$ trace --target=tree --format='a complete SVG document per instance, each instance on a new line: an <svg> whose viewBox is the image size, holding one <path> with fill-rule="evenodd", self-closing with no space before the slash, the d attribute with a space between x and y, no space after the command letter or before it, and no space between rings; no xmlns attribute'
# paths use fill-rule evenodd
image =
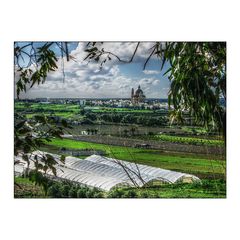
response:
<svg viewBox="0 0 240 240"><path fill-rule="evenodd" d="M63 127L56 123L51 117L47 117L43 115L38 115L34 116L34 120L29 121L23 117L18 114L15 114L14 135L14 154L16 157L14 161L14 165L19 163L19 157L27 163L27 174L29 174L30 179L34 181L37 184L42 185L46 193L47 189L46 189L48 181L45 177L47 171L51 170L55 176L56 174L56 170L55 166L57 162L52 155L46 153L40 153L32 156L31 152L39 150L40 147L44 145L46 141L51 141L51 138L54 137L60 138L63 133ZM30 162L32 161L34 165L34 170L30 171ZM61 155L60 161L64 164L65 157ZM62 121L62 125L66 127L66 123Z"/></svg>
<svg viewBox="0 0 240 240"><path fill-rule="evenodd" d="M36 184L40 184L44 187L47 185L44 176L49 169L56 175L55 165L57 162L52 155L48 154L35 155L33 160L30 153L33 151L37 150L47 141L51 141L52 136L53 137L61 138L64 129L68 127L67 123L64 119L59 123L52 116L47 117L43 115L36 115L32 120L26 119L18 114L15 114L14 119L14 156L21 156L23 160L27 162L28 168L32 160L34 163L35 169L31 174L31 178ZM69 60L67 44L62 43L46 43L41 46L37 47L31 42L20 47L15 43L14 51L15 73L15 77L17 74L16 85L16 94L18 99L20 94L20 93L32 87L36 84L40 84L45 82L48 72L57 70L57 57L55 53L50 47L55 44L59 47L62 52L62 57L64 52ZM60 160L64 162L64 156L61 156ZM16 157L15 164L19 162Z"/></svg>
<svg viewBox="0 0 240 240"><path fill-rule="evenodd" d="M86 112L84 108L85 107L81 108L80 109L80 115L84 116L86 113Z"/></svg>
<svg viewBox="0 0 240 240"><path fill-rule="evenodd" d="M130 132L131 130L131 135L134 136L136 131L136 128L135 127L131 127Z"/></svg>
<svg viewBox="0 0 240 240"><path fill-rule="evenodd" d="M123 130L124 136L127 136L129 131L128 129L125 129Z"/></svg>
<svg viewBox="0 0 240 240"><path fill-rule="evenodd" d="M58 59L56 54L53 49L55 44L59 49L62 57L66 55L67 61L74 58L69 55L68 50L68 42L46 42L40 46L36 46L35 42L31 42L24 45L20 46L15 42L14 49L15 76L18 75L16 81L16 94L19 99L20 92L26 92L28 88L32 88L36 84L41 84L45 82L47 77L48 73L52 71L56 71L58 68L57 63ZM65 76L64 69L64 64L62 71L63 75L63 81Z"/></svg>
<svg viewBox="0 0 240 240"><path fill-rule="evenodd" d="M170 64L168 71L170 73L169 78L171 82L170 92L168 96L169 100L169 105L172 104L174 109L171 113L172 120L176 119L182 121L183 117L182 116L184 110L188 110L197 123L201 123L207 128L211 128L216 129L225 136L226 134L226 111L221 102L222 98L226 103L226 43L218 42L209 43L170 43L166 44L166 48L162 54L159 53L164 65L164 61L168 60Z"/></svg>

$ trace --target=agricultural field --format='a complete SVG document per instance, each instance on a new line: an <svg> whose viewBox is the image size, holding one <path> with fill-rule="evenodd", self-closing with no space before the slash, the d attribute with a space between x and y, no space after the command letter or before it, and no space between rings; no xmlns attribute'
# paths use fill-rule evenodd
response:
<svg viewBox="0 0 240 240"><path fill-rule="evenodd" d="M208 178L214 178L216 177L225 178L225 174L226 164L224 160L214 158L214 159L207 155L186 154L182 153L168 153L150 149L143 149L120 146L115 146L85 142L67 139L52 139L51 142L46 143L46 146L41 150L48 150L49 152L58 153L59 149L64 147L68 149L84 149L101 150L105 152L107 157L110 157L118 159L124 159L124 160L141 164L173 170L186 172L198 175L198 176Z"/></svg>
<svg viewBox="0 0 240 240"><path fill-rule="evenodd" d="M183 143L197 145L211 145L222 146L224 145L224 141L222 140L211 139L192 137L186 137L174 136L163 134L158 134L160 135L155 135L154 138L156 140L167 141L177 143Z"/></svg>
<svg viewBox="0 0 240 240"><path fill-rule="evenodd" d="M52 115L61 117L66 118L72 118L79 115L79 113L80 109L78 105L72 104L52 104L34 103L30 103L16 102L15 105L15 112L18 113L24 114L28 118L32 118L36 115L41 114L48 116Z"/></svg>
<svg viewBox="0 0 240 240"><path fill-rule="evenodd" d="M87 154L81 153L79 157L82 161L89 156L87 152L96 153L101 152L104 156L150 166L192 174L197 176L202 180L202 184L186 184L166 185L144 189L117 189L107 193L94 193L89 190L88 196L92 197L96 196L101 197L141 197L182 198L187 197L200 198L211 197L221 198L226 196L226 164L225 147L223 139L217 133L208 131L201 126L183 125L169 125L167 113L153 110L109 107L82 107L77 104L69 103L65 104L47 103L28 103L19 101L15 103L15 112L29 120L34 120L35 116L42 114L46 116L57 117L59 123L62 119L66 120L71 128L64 130L66 135L71 135L72 137L55 138L51 138L51 141L44 141L44 145L38 149L40 150L61 155L64 148L68 152L74 151L85 152ZM17 177L16 182L23 187L24 191L18 188L15 193L16 197L55 197L57 190L53 190L55 187L61 189L61 186L56 187L53 182L52 192L44 193L40 186L33 186L32 182L28 179ZM71 195L58 193L58 197L75 197L80 196L81 189L74 189L75 193ZM149 147L141 147L145 145Z"/></svg>

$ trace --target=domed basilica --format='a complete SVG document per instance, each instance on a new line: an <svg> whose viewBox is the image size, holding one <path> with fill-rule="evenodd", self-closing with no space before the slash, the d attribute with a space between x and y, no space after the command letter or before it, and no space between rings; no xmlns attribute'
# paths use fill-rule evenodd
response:
<svg viewBox="0 0 240 240"><path fill-rule="evenodd" d="M139 84L137 91L136 89L135 94L134 92L134 88L132 88L131 96L131 100L132 104L138 104L144 102L144 101L146 97L143 92Z"/></svg>

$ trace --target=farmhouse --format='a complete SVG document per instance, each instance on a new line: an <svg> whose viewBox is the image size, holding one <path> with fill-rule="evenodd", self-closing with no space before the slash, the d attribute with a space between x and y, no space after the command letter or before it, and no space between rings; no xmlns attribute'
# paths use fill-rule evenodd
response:
<svg viewBox="0 0 240 240"><path fill-rule="evenodd" d="M54 176L51 170L46 171L47 176L61 180L67 180L81 184L90 187L95 187L107 191L111 190L113 188L126 186L129 187L142 187L148 185L152 185L166 183L188 182L199 181L201 180L193 175L148 166L105 157L97 155L92 155L83 160L75 157L70 156L66 157L64 165L60 162L60 155L50 154L54 156L58 163L56 166L56 176ZM27 169L27 164L20 156L16 159L17 163L15 166L15 175L23 175ZM29 168L34 170L34 161L36 161L35 156L40 160L40 156L47 153L36 151L31 154L31 158Z"/></svg>

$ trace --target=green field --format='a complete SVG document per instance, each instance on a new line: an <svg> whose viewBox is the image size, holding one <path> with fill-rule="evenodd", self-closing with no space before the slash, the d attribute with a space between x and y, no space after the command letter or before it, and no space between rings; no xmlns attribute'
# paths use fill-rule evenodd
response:
<svg viewBox="0 0 240 240"><path fill-rule="evenodd" d="M35 110L42 109L49 111L47 110L54 110L59 111L63 110L64 111L68 110L72 110L74 111L79 110L79 105L73 104L53 104L33 103L26 104L22 102L16 102L15 105L15 109L25 109L27 108Z"/></svg>
<svg viewBox="0 0 240 240"><path fill-rule="evenodd" d="M16 102L15 105L15 110L18 111L22 111L26 110L28 111L32 111L33 113L40 112L47 114L48 112L52 112L56 113L57 116L60 116L59 113L65 113L69 112L73 115L79 114L80 108L81 107L77 104L55 104L51 103L47 104L41 103L34 103L26 104L22 102ZM86 111L90 111L94 113L146 113L146 114L150 113L154 113L154 111L153 110L139 109L119 108L115 107L86 107L84 108ZM61 116L66 117L65 115L61 115Z"/></svg>
<svg viewBox="0 0 240 240"><path fill-rule="evenodd" d="M76 114L71 112L54 112L54 114L50 113L43 113L43 115L48 116L52 116L50 115L64 118L72 118L76 116ZM25 115L27 119L30 119L37 115L39 115L39 112L38 114L36 113L29 113L31 114L27 114Z"/></svg>
<svg viewBox="0 0 240 240"><path fill-rule="evenodd" d="M224 141L220 140L215 140L202 138L192 137L185 137L175 136L163 134L159 134L154 136L154 139L163 141L167 141L177 143L184 143L197 145L211 145L222 146L224 145Z"/></svg>
<svg viewBox="0 0 240 240"><path fill-rule="evenodd" d="M108 107L85 107L85 113L78 104L55 104L31 103L15 102L15 112L25 115L27 119L34 118L35 115L43 114L47 116L56 116L70 120L76 120L80 122L86 118L90 118L92 114L97 117L92 119L92 124L86 123L72 127L71 134L75 135L81 135L81 132L90 129L97 129L98 131L95 137L99 136L102 143L96 143L66 139L60 139L52 138L51 142L47 142L39 149L45 151L60 154L60 149L64 147L68 150L100 150L104 152L105 156L146 165L193 174L197 176L202 180L202 184L170 184L153 187L137 189L121 189L113 190L108 193L104 193L104 197L138 197L178 198L212 198L216 197L220 198L226 196L226 163L225 156L221 155L217 152L212 155L207 153L207 148L212 149L224 148L224 141L215 133L210 134L200 126L195 127L187 126L182 127L165 125L144 125L145 123L128 120L123 127L120 116L130 115L139 117L144 116L148 119L150 115L154 117L163 113L159 111L139 109ZM29 179L23 178L15 178L16 183L22 186L22 188L16 188L15 197L58 197L50 195L46 196L43 190L40 186L35 186ZM123 146L127 143L120 139L113 145L104 144L104 140L108 135L115 138L121 137L124 133L130 141L143 140L150 141L154 141L158 144L162 144L166 146L161 148L166 150L159 150L129 147ZM99 120L101 115L105 116L112 115L118 115L120 122L112 122L107 118ZM203 154L190 153L192 145L200 145L193 147L204 148ZM175 144L181 145L182 149L181 152L176 152L175 148L167 148L168 145L175 146ZM69 196L65 194L63 197L77 197L70 194ZM94 197L90 190L89 197ZM88 156L81 156L82 160ZM133 135L132 131L133 127L135 131ZM189 150L185 152L185 148Z"/></svg>
<svg viewBox="0 0 240 240"><path fill-rule="evenodd" d="M68 139L52 139L52 141L46 144L59 148L64 147L70 149L91 149L102 150L106 152L107 156L132 162L134 162L151 166L180 171L192 173L201 175L201 174L214 176L215 175L225 175L225 171L226 165L225 161L221 160L213 160L210 155L209 158L203 158L194 155L178 154L162 153L156 150L134 148L108 145L77 141Z"/></svg>
<svg viewBox="0 0 240 240"><path fill-rule="evenodd" d="M26 112L25 114L27 118L32 118L36 115L39 114L43 114L47 116L52 115L61 117L66 118L72 118L80 113L80 109L79 105L75 104L48 104L36 103L26 104L21 102L17 102L16 104L15 102L15 111L17 112L21 112L25 111Z"/></svg>

